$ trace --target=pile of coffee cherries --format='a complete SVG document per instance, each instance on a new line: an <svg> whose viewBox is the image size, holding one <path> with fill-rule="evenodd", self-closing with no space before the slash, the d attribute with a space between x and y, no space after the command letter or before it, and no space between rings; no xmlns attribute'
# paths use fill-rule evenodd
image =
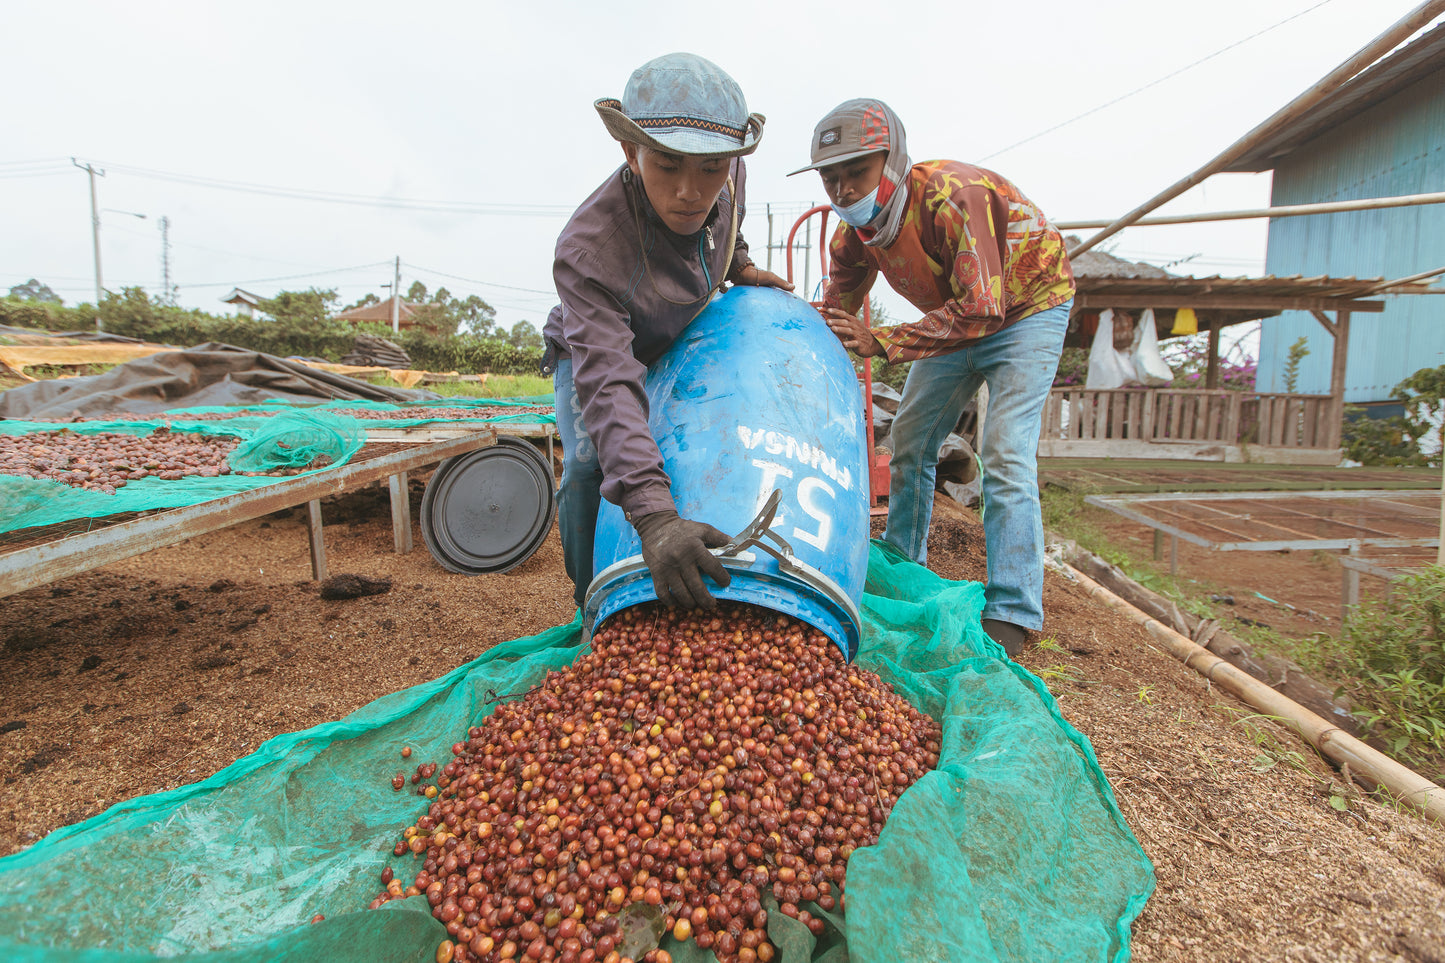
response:
<svg viewBox="0 0 1445 963"><path fill-rule="evenodd" d="M239 438L157 430L146 436L112 432L81 433L64 430L34 432L21 435L0 435L0 473L57 481L75 487L110 493L134 480L152 476L164 479L177 479L190 476L215 477L229 471L226 459L240 443Z"/></svg>
<svg viewBox="0 0 1445 963"><path fill-rule="evenodd" d="M591 651L472 728L440 771L432 804L394 849L423 861L411 887L384 871L385 890L370 905L423 893L450 935L437 958L494 963L507 960L570 963L671 963L655 937L638 939L630 921L650 918L658 931L712 950L722 963L769 963L777 953L767 937L768 903L822 935L826 923L816 912L843 910L847 861L856 848L875 843L897 797L938 762L940 725L910 706L875 675L848 664L824 634L792 618L741 603L724 603L713 613L681 612L654 605L636 606L613 617L594 637Z"/></svg>

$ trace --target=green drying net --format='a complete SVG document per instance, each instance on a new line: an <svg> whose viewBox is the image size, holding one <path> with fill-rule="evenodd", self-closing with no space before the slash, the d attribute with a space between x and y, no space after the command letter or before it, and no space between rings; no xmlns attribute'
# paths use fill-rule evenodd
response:
<svg viewBox="0 0 1445 963"><path fill-rule="evenodd" d="M487 715L497 700L518 696L581 652L579 621L503 644L439 679L383 697L338 722L268 740L254 753L198 784L128 801L0 861L0 958L10 961L70 960L109 963L179 958L189 961L430 961L445 933L420 896L367 911L385 864L406 881L416 872L412 857L391 856L400 831L424 812L426 803L389 785L402 746L414 746L413 761L446 761L450 744ZM941 764L901 796L876 846L856 850L849 863L846 916L809 907L826 922L821 938L779 912L770 914L769 931L782 963L985 963L989 961L1127 961L1130 926L1154 888L1153 868L1125 823L1086 739L1064 720L1043 683L1009 660L981 630L982 586L945 580L874 542L861 609L865 623L858 663L878 672L914 705L943 722ZM714 963L712 953L667 937L663 944L679 963Z"/></svg>
<svg viewBox="0 0 1445 963"><path fill-rule="evenodd" d="M267 420L255 428L252 434L227 458L231 468L237 471L270 471L284 468L325 467L343 461L365 444L366 438L365 430L356 419L314 410L296 409Z"/></svg>
<svg viewBox="0 0 1445 963"><path fill-rule="evenodd" d="M16 435L63 430L85 435L105 432L147 435L161 428L177 433L240 437L244 440L227 461L236 471L265 471L319 464L305 475L345 464L365 443L365 429L356 419L328 412L294 409L275 416L221 421L136 421L49 423L0 420L0 433ZM153 476L130 482L112 494L69 486L59 482L0 474L0 533L82 519L101 518L124 513L184 507L273 484L298 476L261 476L229 474L209 478L193 476L165 481Z"/></svg>

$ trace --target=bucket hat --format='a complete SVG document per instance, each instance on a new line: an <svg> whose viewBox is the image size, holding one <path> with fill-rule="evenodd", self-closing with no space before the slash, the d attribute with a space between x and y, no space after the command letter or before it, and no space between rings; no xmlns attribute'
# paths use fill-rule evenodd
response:
<svg viewBox="0 0 1445 963"><path fill-rule="evenodd" d="M728 74L710 61L691 53L671 53L653 59L632 72L621 99L603 98L594 105L609 133L616 139L675 154L739 157L753 152L761 139L765 116L748 112L742 90Z"/></svg>

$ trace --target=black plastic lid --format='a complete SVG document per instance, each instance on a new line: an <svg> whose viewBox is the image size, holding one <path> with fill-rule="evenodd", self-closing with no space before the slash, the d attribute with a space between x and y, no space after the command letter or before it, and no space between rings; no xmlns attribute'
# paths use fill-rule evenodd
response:
<svg viewBox="0 0 1445 963"><path fill-rule="evenodd" d="M521 564L537 551L552 527L556 506L553 475L543 456L525 440L501 436L494 445L441 461L425 489L421 510L421 530L430 553L445 569L462 574L501 573Z"/></svg>

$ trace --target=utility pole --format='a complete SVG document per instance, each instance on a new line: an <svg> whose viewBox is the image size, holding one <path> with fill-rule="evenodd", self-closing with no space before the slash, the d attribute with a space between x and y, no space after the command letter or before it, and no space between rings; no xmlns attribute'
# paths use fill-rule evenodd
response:
<svg viewBox="0 0 1445 963"><path fill-rule="evenodd" d="M97 332L104 329L100 315L100 306L103 299L103 289L100 235L100 222L95 179L97 175L105 176L103 170L98 171L88 162L82 166L73 156L71 161L75 166L88 172L92 215L93 245L96 283L95 323Z"/></svg>
<svg viewBox="0 0 1445 963"><path fill-rule="evenodd" d="M170 247L168 237L169 220L167 216L163 216L160 220L160 227L162 239L162 271L163 275L162 296L167 303L174 305L176 301L171 282L170 259Z"/></svg>
<svg viewBox="0 0 1445 963"><path fill-rule="evenodd" d="M770 203L766 204L768 228L767 257L767 269L770 273L772 269L772 255L773 249L774 227L773 216Z"/></svg>
<svg viewBox="0 0 1445 963"><path fill-rule="evenodd" d="M395 262L394 279L392 287L391 324L393 333L399 332L399 312L400 258L396 255Z"/></svg>

